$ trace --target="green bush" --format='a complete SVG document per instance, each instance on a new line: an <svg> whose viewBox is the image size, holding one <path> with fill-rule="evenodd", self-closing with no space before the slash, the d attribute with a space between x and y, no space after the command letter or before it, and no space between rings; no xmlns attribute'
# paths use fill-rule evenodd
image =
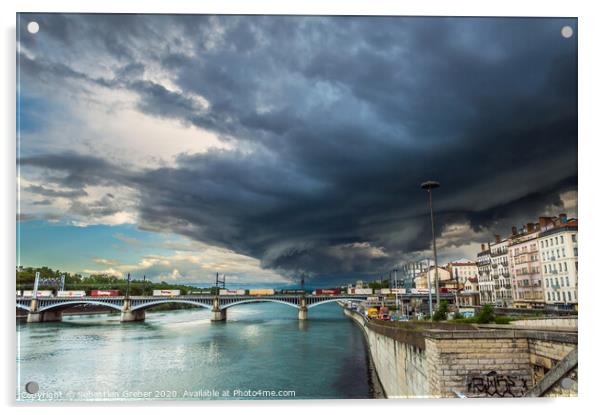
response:
<svg viewBox="0 0 602 415"><path fill-rule="evenodd" d="M476 322L480 324L488 324L494 322L495 322L495 315L493 306L490 304L485 304L482 308L478 315L476 317Z"/></svg>
<svg viewBox="0 0 602 415"><path fill-rule="evenodd" d="M440 321L445 320L447 319L448 307L448 302L444 300L442 300L433 316L433 320L436 321Z"/></svg>

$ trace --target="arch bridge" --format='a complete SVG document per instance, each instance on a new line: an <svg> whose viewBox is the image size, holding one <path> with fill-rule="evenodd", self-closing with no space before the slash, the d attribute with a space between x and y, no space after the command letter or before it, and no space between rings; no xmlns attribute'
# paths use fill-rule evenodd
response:
<svg viewBox="0 0 602 415"><path fill-rule="evenodd" d="M227 319L227 309L239 305L270 302L288 305L298 310L298 319L307 320L309 309L320 305L343 300L358 301L366 300L368 296L362 295L297 295L284 294L280 295L258 296L243 295L235 296L188 295L184 296L143 296L121 297L49 297L33 298L17 297L16 302L16 307L28 312L27 322L38 322L61 321L63 310L76 306L89 306L102 307L112 311L121 311L121 322L140 321L145 320L145 310L162 304L187 304L211 310L211 321L222 321Z"/></svg>

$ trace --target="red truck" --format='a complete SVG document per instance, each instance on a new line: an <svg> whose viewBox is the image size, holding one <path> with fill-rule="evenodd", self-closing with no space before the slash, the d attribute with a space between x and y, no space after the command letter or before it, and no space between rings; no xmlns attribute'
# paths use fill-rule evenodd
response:
<svg viewBox="0 0 602 415"><path fill-rule="evenodd" d="M117 296L121 295L120 294L119 290L92 290L90 295L94 297Z"/></svg>
<svg viewBox="0 0 602 415"><path fill-rule="evenodd" d="M341 293L341 289L339 288L332 288L330 289L315 289L316 295L340 295Z"/></svg>

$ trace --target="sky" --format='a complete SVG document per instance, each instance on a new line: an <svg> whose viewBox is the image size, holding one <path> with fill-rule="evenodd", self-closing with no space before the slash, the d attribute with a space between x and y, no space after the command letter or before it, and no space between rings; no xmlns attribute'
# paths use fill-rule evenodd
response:
<svg viewBox="0 0 602 415"><path fill-rule="evenodd" d="M481 244L543 215L577 214L577 19L396 17L38 14L18 14L17 35L18 266L48 266L72 272L143 276L157 281L210 283L220 271L234 284L296 284L302 275L315 286L375 279L407 260L431 257L431 233L426 193L419 186L425 180L438 180L442 186L433 193L439 262L475 257ZM40 23L35 35L26 30L30 20ZM561 36L562 26L573 27L572 38Z"/></svg>

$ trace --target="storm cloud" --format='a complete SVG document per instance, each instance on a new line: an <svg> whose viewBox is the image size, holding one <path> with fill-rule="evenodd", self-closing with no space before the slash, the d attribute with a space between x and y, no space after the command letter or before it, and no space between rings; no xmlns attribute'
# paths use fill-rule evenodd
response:
<svg viewBox="0 0 602 415"><path fill-rule="evenodd" d="M225 147L181 153L152 165L138 165L126 154L111 156L67 147L29 148L26 139L21 142L23 174L42 181L28 189L45 197L84 197L89 186L124 188L133 196L126 204L108 195L93 201L75 201L64 214L82 217L133 209L140 229L173 233L259 259L263 267L294 275L303 272L318 278L373 275L388 271L403 259L429 249L430 229L425 193L419 188L422 181L436 178L443 186L434 193L438 236L450 225L467 224L469 231L454 236L453 246L485 241L546 212L567 210L565 195L577 190L577 42L560 36L560 28L569 23L577 33L575 19L371 17L86 15L20 14L21 21L38 20L41 28L37 36L28 35L22 23L19 35L22 94L50 100L60 91L77 102L102 101L106 94L130 94L135 110L150 117L175 121L187 128L213 133ZM95 133L103 136L103 125L97 125ZM62 190L50 190L43 185L60 186ZM131 125L132 136L140 133ZM112 136L102 138L110 145Z"/></svg>

